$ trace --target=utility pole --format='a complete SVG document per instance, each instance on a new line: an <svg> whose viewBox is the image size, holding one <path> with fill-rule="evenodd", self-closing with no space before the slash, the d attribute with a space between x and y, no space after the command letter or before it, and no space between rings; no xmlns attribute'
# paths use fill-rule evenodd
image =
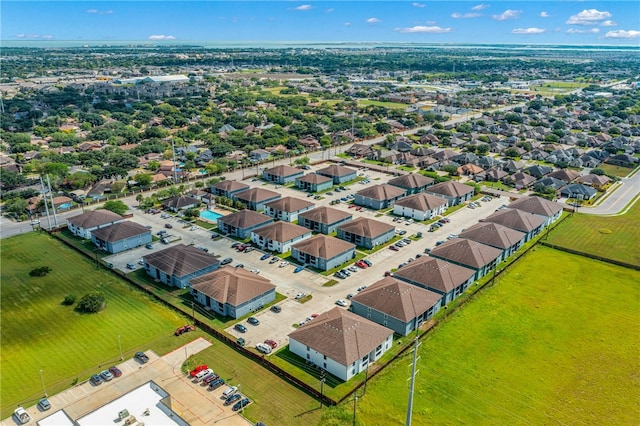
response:
<svg viewBox="0 0 640 426"><path fill-rule="evenodd" d="M45 397L47 397L47 393L46 391L45 384L43 376L43 371L44 370L40 369L40 376L43 388L44 396Z"/></svg>
<svg viewBox="0 0 640 426"><path fill-rule="evenodd" d="M192 312L192 321L195 328L195 306L193 301L191 302Z"/></svg>
<svg viewBox="0 0 640 426"><path fill-rule="evenodd" d="M56 228L58 228L58 224L56 212L51 187L49 175L47 173L47 181L49 193L54 220L54 225L55 223Z"/></svg>
<svg viewBox="0 0 640 426"><path fill-rule="evenodd" d="M173 166L174 184L178 183L177 182L177 171L176 167L175 148L175 144L173 138L171 139L172 149Z"/></svg>
<svg viewBox="0 0 640 426"><path fill-rule="evenodd" d="M51 220L50 216L48 206L46 195L46 191L42 177L43 176L40 176L40 180L42 191L42 195L45 206L46 213L49 227L50 231L52 228Z"/></svg>
<svg viewBox="0 0 640 426"><path fill-rule="evenodd" d="M118 341L120 353L120 360L123 361L123 354L121 342L121 337L122 336L118 335Z"/></svg>
<svg viewBox="0 0 640 426"><path fill-rule="evenodd" d="M320 409L322 408L323 404L323 387L325 380L325 371L323 368L320 373L321 394L320 403Z"/></svg>
<svg viewBox="0 0 640 426"><path fill-rule="evenodd" d="M410 382L410 388L408 405L405 426L411 426L412 420L412 411L414 392L415 381L415 377L417 373L416 366L418 358L417 353L419 344L419 340L416 335L415 342L413 358L412 371Z"/></svg>

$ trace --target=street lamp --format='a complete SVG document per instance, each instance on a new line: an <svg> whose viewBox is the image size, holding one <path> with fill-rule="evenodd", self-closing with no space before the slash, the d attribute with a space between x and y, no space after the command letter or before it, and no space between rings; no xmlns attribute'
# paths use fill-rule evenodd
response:
<svg viewBox="0 0 640 426"><path fill-rule="evenodd" d="M356 424L356 410L357 402L358 398L356 394L354 397L353 415L353 426L357 425Z"/></svg>
<svg viewBox="0 0 640 426"><path fill-rule="evenodd" d="M118 341L120 353L120 359L121 361L125 358L123 358L123 354L121 342L121 337L122 336L118 335Z"/></svg>
<svg viewBox="0 0 640 426"><path fill-rule="evenodd" d="M323 404L323 387L325 380L325 371L323 368L320 373L321 394L320 401L320 409L322 408Z"/></svg>
<svg viewBox="0 0 640 426"><path fill-rule="evenodd" d="M47 397L47 393L46 391L45 384L43 376L43 371L41 368L39 371L42 384L43 387L44 397Z"/></svg>

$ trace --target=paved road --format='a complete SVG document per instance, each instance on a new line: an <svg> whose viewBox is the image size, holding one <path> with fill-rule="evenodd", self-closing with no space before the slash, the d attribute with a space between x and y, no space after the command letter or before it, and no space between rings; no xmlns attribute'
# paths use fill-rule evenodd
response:
<svg viewBox="0 0 640 426"><path fill-rule="evenodd" d="M626 206L640 193L640 170L630 177L623 178L620 182L620 186L613 192L601 203L594 207L582 207L578 210L582 213L598 215L613 215L621 213Z"/></svg>

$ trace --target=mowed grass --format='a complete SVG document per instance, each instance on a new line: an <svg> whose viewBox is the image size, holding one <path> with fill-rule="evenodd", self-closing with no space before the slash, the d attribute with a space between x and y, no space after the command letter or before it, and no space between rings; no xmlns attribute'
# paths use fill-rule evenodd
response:
<svg viewBox="0 0 640 426"><path fill-rule="evenodd" d="M603 163L598 166L598 168L602 169L605 173L613 175L622 178L626 177L629 174L634 170L633 168L625 167Z"/></svg>
<svg viewBox="0 0 640 426"><path fill-rule="evenodd" d="M552 244L611 259L635 265L640 265L640 251L637 246L640 239L640 200L636 202L625 214L618 216L600 216L578 213L568 218L551 232L547 241Z"/></svg>
<svg viewBox="0 0 640 426"><path fill-rule="evenodd" d="M75 380L84 381L91 375L119 362L120 352L118 341L119 335L125 357L131 357L136 350L152 349L162 354L184 343L172 335L176 327L187 322L184 318L151 300L105 270L96 270L95 264L45 234L30 233L2 240L0 252L2 263L1 273L0 330L2 353L0 364L2 404L2 419L8 416L19 403L27 406L35 403L43 392L40 374L42 369L47 392L53 394L70 387ZM76 295L78 300L85 294L95 290L105 293L107 308L98 314L78 314L73 307L60 304L67 294ZM38 266L49 266L53 271L46 276L38 278L30 277L29 272Z"/></svg>
<svg viewBox="0 0 640 426"><path fill-rule="evenodd" d="M261 421L268 425L317 425L320 419L319 402L278 376L272 373L261 365L239 354L232 348L220 342L210 339L214 344L190 359L190 365L205 363L227 382L233 385L240 385L240 391L254 402L244 410L244 416L255 422Z"/></svg>
<svg viewBox="0 0 640 426"><path fill-rule="evenodd" d="M420 346L412 424L471 424L475 425L524 424L594 424L637 425L640 395L640 328L637 321L640 316L640 272L539 246L496 282L495 286L483 292L438 327ZM405 419L412 354L409 353L369 382L366 395L358 398L357 413L359 425L401 425ZM353 403L348 402L326 412L321 425L350 424Z"/></svg>

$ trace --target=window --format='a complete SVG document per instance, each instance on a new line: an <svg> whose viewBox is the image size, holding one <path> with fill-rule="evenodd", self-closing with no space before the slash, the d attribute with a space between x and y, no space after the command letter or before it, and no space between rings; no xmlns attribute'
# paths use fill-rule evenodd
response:
<svg viewBox="0 0 640 426"><path fill-rule="evenodd" d="M310 347L308 346L306 346L306 350L309 351L310 351Z"/></svg>
<svg viewBox="0 0 640 426"><path fill-rule="evenodd" d="M325 355L323 357L325 361L327 358L327 356Z"/></svg>
<svg viewBox="0 0 640 426"><path fill-rule="evenodd" d="M326 369L327 368L327 364L325 361L323 364L323 368Z"/></svg>

